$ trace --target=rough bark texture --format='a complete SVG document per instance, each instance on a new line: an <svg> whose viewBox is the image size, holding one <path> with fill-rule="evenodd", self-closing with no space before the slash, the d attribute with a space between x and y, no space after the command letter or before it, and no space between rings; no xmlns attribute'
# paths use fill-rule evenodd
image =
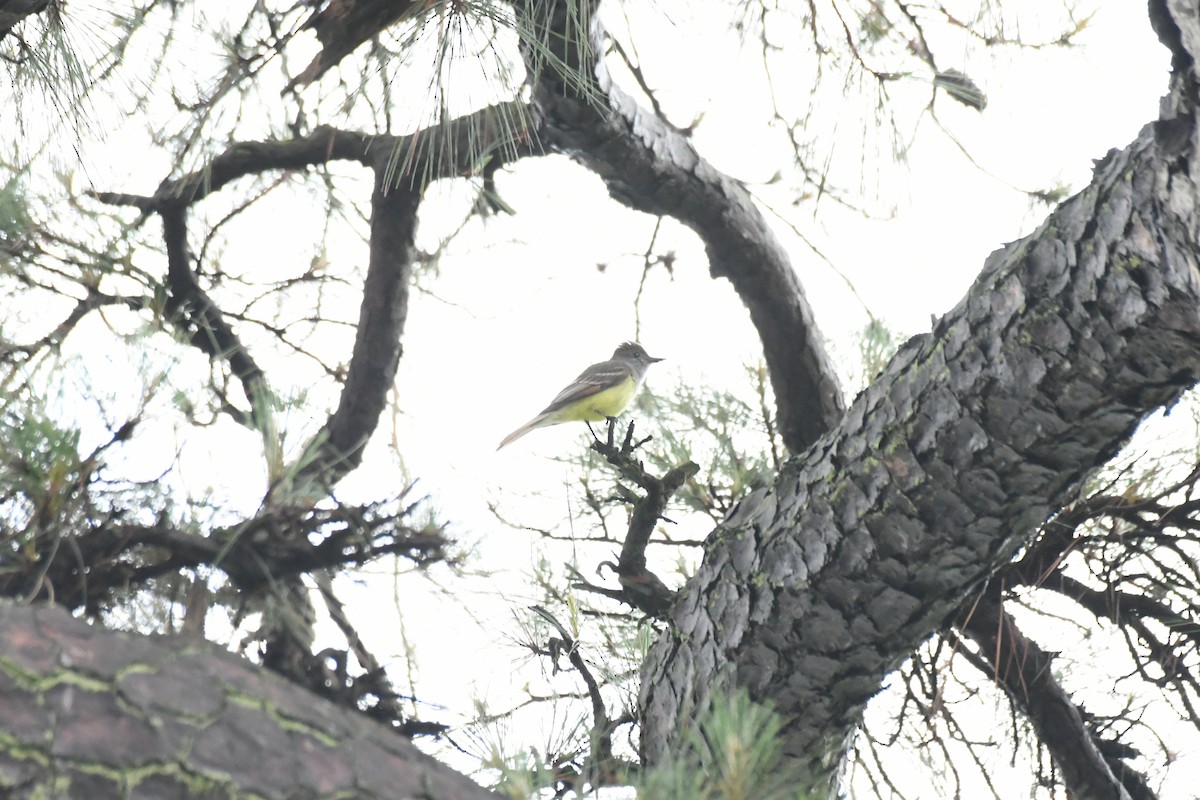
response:
<svg viewBox="0 0 1200 800"><path fill-rule="evenodd" d="M419 752L412 744L384 726L321 699L210 644L179 637L148 637L104 631L73 619L59 608L0 605L0 717L4 722L4 736L0 738L0 796L14 800L38 797L87 798L91 800L201 798L220 800L253 796L273 800L339 797L438 800L467 800L497 797L469 779Z"/></svg>
<svg viewBox="0 0 1200 800"><path fill-rule="evenodd" d="M967 297L929 333L909 341L875 382L859 396L837 427L785 467L774 486L746 498L713 534L703 563L673 611L671 630L654 646L643 672L643 755L653 763L671 751L681 727L722 686L739 685L775 705L788 720L785 746L814 787L829 785L867 701L885 677L1044 522L1075 494L1085 475L1111 457L1148 413L1175 400L1200 375L1200 277L1197 272L1196 158L1191 71L1177 75L1160 124L1146 127L1135 143L1098 163L1092 186L1062 205L1034 234L993 254ZM1200 40L1200 32L1184 29L1183 42ZM1165 126L1172 134L1167 142L1155 141Z"/></svg>
<svg viewBox="0 0 1200 800"><path fill-rule="evenodd" d="M1161 120L1099 165L1092 186L1062 206L1034 235L993 255L969 296L928 335L914 338L844 416L837 386L792 264L744 188L705 163L682 134L598 78L614 107L609 115L545 80L536 86L534 115L542 141L569 154L601 175L616 198L635 208L680 219L705 241L714 275L730 278L762 337L786 444L796 453L773 487L748 496L713 534L704 563L672 611L670 632L651 651L643 677L644 755L653 762L670 751L684 725L714 692L735 683L774 703L789 721L785 747L812 786L828 785L869 696L922 639L941 627L1037 527L1071 499L1086 473L1109 458L1146 414L1178 397L1200 375L1200 279L1197 275L1194 55L1200 47L1195 0L1155 0L1149 6L1156 29L1173 52L1177 74ZM11 737L0 742L0 787L19 792L61 781L77 796L223 797L250 790L262 796L471 797L483 792L423 761L387 732L196 643L99 634L55 612L0 608L0 714ZM417 197L406 189L388 190L390 166L375 153L398 153L399 140L320 129L294 142L234 144L203 172L164 184L152 198L100 194L100 199L162 214L177 270L189 269L181 210L240 175L351 158L375 168L371 263L356 347L340 405L324 431L316 471L330 483L354 464L375 425L395 370L404 315L404 272L391 259L408 262ZM318 69L392 18L384 2L330 4ZM1089 776L1074 778L1076 792L1113 784L1098 766ZM362 25L331 24L351 6L369 12ZM248 384L257 380L257 366L250 360L230 366ZM447 174L461 174L473 165L446 162ZM199 333L222 332L208 315ZM571 65L581 61L581 50L562 56ZM555 3L547 27L557 31Z"/></svg>

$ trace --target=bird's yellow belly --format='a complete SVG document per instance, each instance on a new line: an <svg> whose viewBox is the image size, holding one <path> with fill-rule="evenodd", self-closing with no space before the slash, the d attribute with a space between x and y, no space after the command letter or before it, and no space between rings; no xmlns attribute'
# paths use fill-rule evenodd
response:
<svg viewBox="0 0 1200 800"><path fill-rule="evenodd" d="M562 421L599 421L609 417L618 416L627 406L635 393L637 385L631 377L621 383L599 392L562 409L555 416Z"/></svg>

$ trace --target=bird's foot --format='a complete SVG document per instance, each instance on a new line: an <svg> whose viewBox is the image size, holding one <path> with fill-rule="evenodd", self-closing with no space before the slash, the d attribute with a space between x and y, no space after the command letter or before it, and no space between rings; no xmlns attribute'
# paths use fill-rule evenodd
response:
<svg viewBox="0 0 1200 800"><path fill-rule="evenodd" d="M615 440L615 434L618 422L618 418L614 416L605 416L608 424L607 437L607 443L609 447L613 447Z"/></svg>

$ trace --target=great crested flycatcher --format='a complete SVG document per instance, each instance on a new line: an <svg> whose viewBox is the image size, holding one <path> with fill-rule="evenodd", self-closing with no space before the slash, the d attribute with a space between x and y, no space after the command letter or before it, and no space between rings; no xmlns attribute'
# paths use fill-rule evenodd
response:
<svg viewBox="0 0 1200 800"><path fill-rule="evenodd" d="M534 429L570 421L597 421L615 417L625 409L640 386L650 365L663 360L651 356L637 343L625 342L616 349L611 359L588 367L574 381L561 391L541 413L503 439L497 449L502 448Z"/></svg>

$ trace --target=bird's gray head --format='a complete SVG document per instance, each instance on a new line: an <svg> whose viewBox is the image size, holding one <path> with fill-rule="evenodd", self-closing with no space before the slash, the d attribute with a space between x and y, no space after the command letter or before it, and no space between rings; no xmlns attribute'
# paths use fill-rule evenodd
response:
<svg viewBox="0 0 1200 800"><path fill-rule="evenodd" d="M613 358L629 362L637 368L640 372L644 372L650 364L659 362L663 359L650 356L640 344L633 342L625 342L614 351Z"/></svg>

